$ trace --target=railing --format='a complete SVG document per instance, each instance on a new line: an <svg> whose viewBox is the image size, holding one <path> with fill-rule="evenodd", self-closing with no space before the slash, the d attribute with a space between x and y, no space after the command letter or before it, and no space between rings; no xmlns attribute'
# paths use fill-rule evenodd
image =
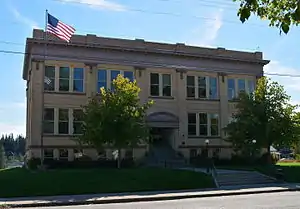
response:
<svg viewBox="0 0 300 209"><path fill-rule="evenodd" d="M214 164L213 160L211 160L211 173L212 177L214 180L216 187L219 188L219 185L217 179L217 174L218 176L216 168Z"/></svg>

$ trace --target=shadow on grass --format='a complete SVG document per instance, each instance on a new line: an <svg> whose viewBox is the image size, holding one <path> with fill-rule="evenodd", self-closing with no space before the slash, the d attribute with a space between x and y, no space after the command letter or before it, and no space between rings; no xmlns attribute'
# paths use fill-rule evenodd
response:
<svg viewBox="0 0 300 209"><path fill-rule="evenodd" d="M21 168L13 168L13 169L0 170L0 179L1 183L0 198L22 197L39 196L65 195L69 196L74 195L107 193L111 193L136 192L143 192L144 195L153 194L151 191L179 190L189 189L208 188L214 188L215 186L212 179L209 175L202 173L184 170L177 170L157 168L145 168L123 169L67 169L40 171L32 171ZM85 199L85 195L81 196Z"/></svg>
<svg viewBox="0 0 300 209"><path fill-rule="evenodd" d="M122 203L136 201L149 201L159 197L159 200L166 200L173 199L173 196L181 196L176 199L192 198L190 197L221 196L218 192L220 189L215 188L210 176L202 173L189 171L153 168L125 169L118 170L116 169L98 169L76 170L60 170L38 171L29 171L25 169L15 168L0 171L0 179L5 181L5 188L8 189L8 193L1 189L0 192L0 197L7 197L5 198L0 198L0 205L6 201L10 201L10 206L18 206L18 204L13 204L13 201L20 201L26 204L27 207L32 206L39 207L37 206L79 205L95 203L101 204L118 202ZM260 188L268 187L270 193L280 186L284 189L289 190L300 189L297 185L262 184L260 185L254 185L232 186L224 187L220 190L236 192L242 191L243 189ZM266 193L266 191L261 190L254 193ZM163 197L159 194L168 194ZM128 198L122 199L125 195ZM55 194L59 196L50 196Z"/></svg>

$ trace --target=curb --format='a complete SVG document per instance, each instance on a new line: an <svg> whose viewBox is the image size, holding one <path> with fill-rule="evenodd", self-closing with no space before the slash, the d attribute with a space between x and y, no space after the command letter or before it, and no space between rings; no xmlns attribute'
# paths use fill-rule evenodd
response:
<svg viewBox="0 0 300 209"><path fill-rule="evenodd" d="M285 189L269 190L254 191L236 192L218 193L210 194L180 195L168 196L154 197L156 196L149 197L127 198L121 199L115 198L117 199L109 199L81 201L67 202L51 202L45 203L11 204L3 204L3 206L7 206L9 208L17 208L40 207L63 206L85 205L96 204L106 204L121 203L140 202L161 201L172 200L176 200L194 198L217 197L223 196L246 195L254 194L271 193L285 192L300 191L300 188L283 188ZM0 207L1 209L1 204Z"/></svg>

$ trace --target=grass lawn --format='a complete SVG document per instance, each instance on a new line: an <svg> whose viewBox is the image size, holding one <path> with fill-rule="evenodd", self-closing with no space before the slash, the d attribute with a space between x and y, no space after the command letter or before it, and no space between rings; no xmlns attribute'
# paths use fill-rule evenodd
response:
<svg viewBox="0 0 300 209"><path fill-rule="evenodd" d="M275 165L286 166L296 166L294 167L300 166L300 162L279 162Z"/></svg>
<svg viewBox="0 0 300 209"><path fill-rule="evenodd" d="M119 169L93 169L79 170L72 169L41 171L31 171L21 168L14 168L12 169L8 169L0 170L0 198L9 197L42 196L61 195L84 194L102 193L125 192L146 191L191 189L204 188L211 188L215 186L211 177L203 173L198 173L191 171L177 170L154 168Z"/></svg>

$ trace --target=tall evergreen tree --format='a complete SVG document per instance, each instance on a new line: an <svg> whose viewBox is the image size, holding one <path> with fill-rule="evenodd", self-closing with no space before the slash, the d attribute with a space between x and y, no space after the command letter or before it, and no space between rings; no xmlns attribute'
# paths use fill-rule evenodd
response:
<svg viewBox="0 0 300 209"><path fill-rule="evenodd" d="M0 144L0 169L6 168L5 167L5 153L4 148L1 142Z"/></svg>

